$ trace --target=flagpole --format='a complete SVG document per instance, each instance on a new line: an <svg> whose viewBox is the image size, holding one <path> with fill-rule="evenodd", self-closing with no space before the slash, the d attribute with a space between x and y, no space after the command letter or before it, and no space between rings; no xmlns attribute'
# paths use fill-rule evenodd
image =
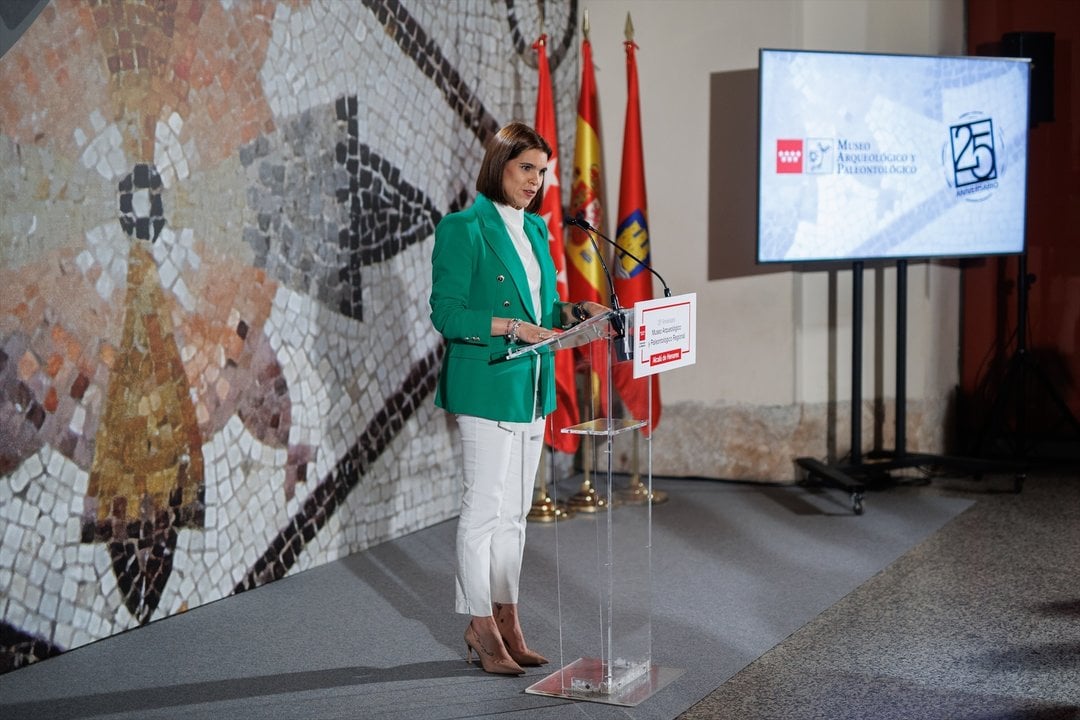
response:
<svg viewBox="0 0 1080 720"><path fill-rule="evenodd" d="M536 479L532 504L527 516L527 521L543 523L549 523L572 518L575 512L567 507L565 502L559 502L553 499L552 495L548 490L549 486L554 489L557 469L555 461L555 448L548 446L548 471L549 483L541 469Z"/></svg>
<svg viewBox="0 0 1080 720"><path fill-rule="evenodd" d="M594 513L605 508L607 504L606 499L596 490L592 481L592 475L596 464L595 460L596 448L595 437L590 434L582 435L581 449L583 473L583 481L578 491L566 501L567 509L573 511L588 513ZM595 404L590 402L590 420L596 420L596 409ZM594 392L590 382L588 392L591 397ZM593 373L590 367L588 374L590 381Z"/></svg>
<svg viewBox="0 0 1080 720"><path fill-rule="evenodd" d="M668 500L668 493L663 490L654 490L650 493L649 488L641 482L639 445L641 437L641 433L634 431L633 436L631 474L627 487L617 492L619 500L629 505L643 505L651 500L652 504L662 504ZM651 396L651 387L648 388Z"/></svg>
<svg viewBox="0 0 1080 720"><path fill-rule="evenodd" d="M558 176L558 156L557 125L546 48L547 37L544 31L544 6L540 2L540 36L532 46L537 52L538 84L535 130L549 142L551 149L539 212L548 226L549 252L556 271L558 295L563 302L569 299L565 278L565 253L563 239L561 194ZM557 502L558 494L555 487L557 468L555 450L573 454L580 445L578 437L561 431L578 423L578 410L573 358L568 350L557 353L554 360L557 404L554 412L549 415L545 427L545 441L550 450L547 479L542 474L537 478L531 508L526 519L536 522L550 522L571 517L573 513L565 507L565 502Z"/></svg>
<svg viewBox="0 0 1080 720"><path fill-rule="evenodd" d="M582 83L579 97L573 183L571 195L571 213L581 212L588 216L593 224L601 227L602 183L594 187L593 169L599 177L600 154L598 119L595 115L595 86L591 56L589 12L587 8L583 12L582 33ZM600 270L599 262L591 260L591 251L585 232L574 227L571 232L568 248L568 276L571 294L578 300L592 300L600 302L598 274ZM566 501L568 507L581 512L594 513L606 506L606 501L594 488L591 477L595 462L596 443L591 435L585 435L581 446L583 482L579 490ZM609 405L606 373L601 376L596 372L600 358L594 342L587 350L588 365L585 389L590 407L590 420L596 420L597 394L601 396L599 405ZM576 232L583 238L578 242L573 242Z"/></svg>
<svg viewBox="0 0 1080 720"><path fill-rule="evenodd" d="M625 45L627 56L628 95L621 185L640 188L640 197L627 191L627 187L620 187L620 201L618 210L619 234L619 246L623 247L623 225L626 215L632 212L644 212L644 184L643 167L641 163L628 163L628 153L641 153L640 132L630 133L631 124L638 129L640 125L640 111L638 106L637 75L633 52L636 47L631 13L627 12L625 27ZM630 480L627 487L617 492L618 500L627 504L642 505L648 503L658 504L668 501L667 492L660 490L652 491L641 482L640 465L640 448L641 433L633 432L633 438ZM655 424L653 414L653 378L648 378L643 381L645 389L646 428L651 432ZM628 385L642 382L630 377L615 383L621 395ZM619 368L621 376L629 375L629 368ZM623 397L624 404L630 405L628 395ZM650 288L647 297L652 298L650 277L648 281ZM643 214L638 225L646 225ZM641 177L634 177L633 172L641 172ZM641 411L640 403L636 403L637 412ZM628 166L632 177L627 178ZM647 227L643 235L648 238Z"/></svg>

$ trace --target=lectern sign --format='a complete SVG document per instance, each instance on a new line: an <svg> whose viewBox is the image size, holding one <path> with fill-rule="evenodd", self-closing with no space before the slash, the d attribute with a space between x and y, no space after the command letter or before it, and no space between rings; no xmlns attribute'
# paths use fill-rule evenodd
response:
<svg viewBox="0 0 1080 720"><path fill-rule="evenodd" d="M682 295L641 301L634 305L635 328L634 377L638 378L694 364L696 360L696 292Z"/></svg>

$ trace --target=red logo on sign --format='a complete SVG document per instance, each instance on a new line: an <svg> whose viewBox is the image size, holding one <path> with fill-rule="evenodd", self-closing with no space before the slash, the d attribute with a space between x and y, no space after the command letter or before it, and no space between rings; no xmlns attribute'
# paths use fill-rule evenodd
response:
<svg viewBox="0 0 1080 720"><path fill-rule="evenodd" d="M643 325L639 327L639 342L645 342L646 336L646 327Z"/></svg>
<svg viewBox="0 0 1080 720"><path fill-rule="evenodd" d="M778 174L783 173L793 173L797 174L803 172L803 141L800 139L795 140L789 139L777 139L776 162L776 171Z"/></svg>

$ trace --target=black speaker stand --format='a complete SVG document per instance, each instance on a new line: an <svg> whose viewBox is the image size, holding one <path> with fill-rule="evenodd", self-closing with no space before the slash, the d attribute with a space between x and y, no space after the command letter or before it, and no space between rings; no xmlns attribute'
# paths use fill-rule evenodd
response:
<svg viewBox="0 0 1080 720"><path fill-rule="evenodd" d="M1034 275L1028 273L1026 252L1018 255L1017 300L1017 321L1016 348L1009 360L988 415L977 437L973 452L980 456L992 456L992 445L1003 447L1009 460L1028 466L1036 459L1035 454L1040 441L1032 437L1028 424L1029 414L1033 408L1029 406L1028 389L1033 380L1056 409L1070 430L1073 443L1080 447L1080 423L1028 349L1029 292L1036 279Z"/></svg>

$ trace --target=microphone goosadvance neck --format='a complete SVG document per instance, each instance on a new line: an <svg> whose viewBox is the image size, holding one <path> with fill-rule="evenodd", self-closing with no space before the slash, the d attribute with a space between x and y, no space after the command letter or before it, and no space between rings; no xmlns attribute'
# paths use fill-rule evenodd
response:
<svg viewBox="0 0 1080 720"><path fill-rule="evenodd" d="M599 231L584 219L584 214L579 212L577 216L567 219L565 223L578 227L586 232L590 238L595 234L613 246L618 251L632 260L655 276L662 284L665 297L671 297L671 291L667 284L660 274L644 261L628 251ZM614 297L614 287L612 282L611 290ZM608 273L609 283L612 277ZM594 249L596 246L595 240L593 241ZM607 273L607 269L604 265L605 273Z"/></svg>
<svg viewBox="0 0 1080 720"><path fill-rule="evenodd" d="M599 261L609 287L610 295L610 303L614 312L610 320L617 337L623 337L624 333L624 325L622 319L621 309L615 289L612 276L604 260L601 252L593 237L593 231L586 230L588 236Z"/></svg>

